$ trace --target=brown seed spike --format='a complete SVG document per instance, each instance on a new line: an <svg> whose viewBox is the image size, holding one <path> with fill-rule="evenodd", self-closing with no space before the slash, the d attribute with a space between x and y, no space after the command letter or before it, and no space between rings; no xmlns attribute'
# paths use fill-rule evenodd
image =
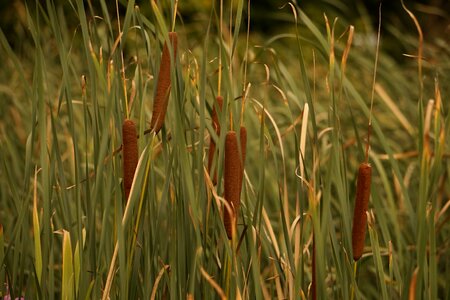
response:
<svg viewBox="0 0 450 300"><path fill-rule="evenodd" d="M371 178L372 168L370 164L364 162L360 164L359 169L357 181L356 194L353 223L352 234L352 241L353 257L355 261L359 260L363 253L366 230L367 222L367 217L366 213L368 206L370 196L371 182Z"/></svg>
<svg viewBox="0 0 450 300"><path fill-rule="evenodd" d="M122 131L123 139L123 178L125 195L125 199L128 200L129 195L131 188L135 172L138 162L138 153L137 136L136 127L134 121L127 119L123 123Z"/></svg>
<svg viewBox="0 0 450 300"><path fill-rule="evenodd" d="M232 221L236 224L235 221L237 215L240 195L240 189L239 185L240 181L240 164L238 142L237 136L235 131L229 131L226 136L225 145L225 156L224 179L224 196L226 201L228 202L232 209L232 215L225 206L224 211L224 223L227 233L228 238L232 239Z"/></svg>
<svg viewBox="0 0 450 300"><path fill-rule="evenodd" d="M211 172L216 145L212 137L210 137L210 143L208 157L208 170ZM220 135L220 124L218 116L216 109L216 106L213 106L212 115L213 127L218 135ZM223 103L223 99L220 95L216 97L217 104L220 110L222 109ZM215 169L214 174L211 174L213 184L216 185L217 183L217 164Z"/></svg>
<svg viewBox="0 0 450 300"><path fill-rule="evenodd" d="M236 225L240 204L240 197L242 186L244 166L243 164L245 160L247 135L245 127L240 127L240 144L242 157L240 157L237 135L235 131L231 131L227 133L225 143L225 157L224 180L224 195L225 199L232 208L232 216L226 207L224 209L224 225L226 229L228 238L231 239L232 235L233 221L235 226Z"/></svg>
<svg viewBox="0 0 450 300"><path fill-rule="evenodd" d="M158 81L157 84L153 107L153 112L150 127L155 133L159 132L163 125L167 109L169 96L170 92L171 82L171 78L170 74L171 68L171 62L169 49L166 43L164 43L159 71ZM177 50L177 32L169 32L169 39L173 48L173 58L175 61Z"/></svg>

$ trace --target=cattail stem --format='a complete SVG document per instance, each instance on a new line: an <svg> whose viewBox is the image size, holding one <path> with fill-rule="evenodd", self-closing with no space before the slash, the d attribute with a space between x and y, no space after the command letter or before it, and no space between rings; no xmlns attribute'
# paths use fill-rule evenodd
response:
<svg viewBox="0 0 450 300"><path fill-rule="evenodd" d="M352 235L352 241L353 257L355 261L359 260L363 253L366 230L367 222L367 217L366 212L368 208L368 204L370 196L371 180L372 166L365 162L360 164L359 169L357 181L356 194L353 222Z"/></svg>
<svg viewBox="0 0 450 300"><path fill-rule="evenodd" d="M369 158L370 142L372 128L372 124L370 123L368 124L367 135L367 140L365 150L365 163L368 163Z"/></svg>
<svg viewBox="0 0 450 300"><path fill-rule="evenodd" d="M129 200L128 199L130 192L134 176L138 162L138 155L137 134L135 122L129 119L125 119L123 123L122 129L123 143L123 178L125 195L125 199Z"/></svg>
<svg viewBox="0 0 450 300"><path fill-rule="evenodd" d="M211 136L210 139L208 158L208 168L212 177L212 181L215 186L217 183L217 164L216 166L213 174L211 174L212 169L214 160L213 160L215 152L216 146L214 140ZM213 128L214 128L217 135L220 135L220 124L217 111L215 106L213 106L212 115ZM223 99L220 95L216 97L217 105L221 111L222 110L223 104Z"/></svg>
<svg viewBox="0 0 450 300"><path fill-rule="evenodd" d="M238 143L238 137L235 131L229 131L226 136L225 145L225 157L224 180L224 197L231 207L231 213L225 206L224 211L224 225L229 239L232 239L233 233L233 227L236 228L238 214L240 205L240 197L242 186L244 167L246 152L246 145L247 135L245 127L240 127L240 143Z"/></svg>
<svg viewBox="0 0 450 300"><path fill-rule="evenodd" d="M164 44L159 71L158 79L154 101L153 106L153 112L150 127L155 133L159 132L163 125L167 109L169 96L170 95L171 79L170 70L171 72L171 63L170 52L166 42ZM175 61L177 50L177 32L169 32L169 39L171 43L173 50L173 61Z"/></svg>

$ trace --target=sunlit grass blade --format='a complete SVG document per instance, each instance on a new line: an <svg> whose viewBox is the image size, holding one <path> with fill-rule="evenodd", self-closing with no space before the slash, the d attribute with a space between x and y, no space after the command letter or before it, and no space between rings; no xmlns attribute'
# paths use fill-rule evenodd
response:
<svg viewBox="0 0 450 300"><path fill-rule="evenodd" d="M37 200L38 202L37 187L37 169L35 172L34 188L33 201L33 229L35 258L35 262L36 274L38 281L39 285L41 284L42 268L42 252L41 248L40 229L40 225L38 211L38 205Z"/></svg>
<svg viewBox="0 0 450 300"><path fill-rule="evenodd" d="M63 230L62 257L62 268L61 291L61 299L67 300L70 299L74 299L74 292L75 276L73 266L73 255L71 243L70 232Z"/></svg>

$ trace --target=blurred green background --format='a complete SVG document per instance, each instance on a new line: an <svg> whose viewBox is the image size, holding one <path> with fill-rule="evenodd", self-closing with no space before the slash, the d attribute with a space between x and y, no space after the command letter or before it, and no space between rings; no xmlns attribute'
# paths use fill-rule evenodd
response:
<svg viewBox="0 0 450 300"><path fill-rule="evenodd" d="M360 0L339 1L329 0L304 0L295 2L315 21L322 23L324 11L330 20L337 16L345 24L363 24L366 30L371 30L377 26L379 1L373 0L364 1ZM405 4L414 12L422 27L427 42L439 45L444 45L440 40L450 41L450 0L407 0ZM287 1L273 0L253 0L251 4L252 31L262 34L271 34L284 31L284 26L292 22L292 16L286 7ZM404 50L397 45L396 41L402 32L413 32L415 28L408 15L401 9L401 0L382 2L383 26L383 37L385 45L396 54ZM0 1L0 26L10 41L16 49L21 48L27 34L26 25L26 8L27 2L22 0ZM185 23L191 23L208 16L212 2L207 0L181 0L179 3L180 13ZM135 1L145 15L150 15L150 6L148 1ZM101 11L98 1L85 1L93 11ZM121 13L125 12L127 1L121 0ZM110 6L111 13L115 13L114 5ZM28 8L33 11L34 2ZM41 1L44 7L46 1ZM75 20L73 26L77 25Z"/></svg>

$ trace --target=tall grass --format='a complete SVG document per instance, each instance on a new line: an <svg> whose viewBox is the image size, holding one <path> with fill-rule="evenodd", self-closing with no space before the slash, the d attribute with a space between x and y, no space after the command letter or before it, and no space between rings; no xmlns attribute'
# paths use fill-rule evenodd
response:
<svg viewBox="0 0 450 300"><path fill-rule="evenodd" d="M376 83L372 83L376 46L371 43L373 31L327 18L313 21L293 2L280 9L280 15L291 22L284 33L269 37L252 30L250 3L242 0L214 3L203 19L187 25L177 10L178 1L153 1L145 12L132 0L111 12L111 3L101 0L99 11L82 0L59 4L49 0L28 2L25 11L28 23L25 53L15 50L0 29L0 55L5 58L0 78L1 113L0 120L0 295L33 299L184 299L299 299L426 299L447 298L450 292L446 278L450 278L449 226L449 150L450 119L447 108L450 53L426 44L413 31L398 40L410 48L411 60L402 65L384 51L381 39ZM224 192L226 134L245 124L247 144L238 151L245 156L235 238L229 240L222 216L228 205ZM373 169L367 235L356 269L352 251L352 221L358 166L365 157L367 123L370 113L372 129L369 158ZM177 32L177 52L170 48L170 83L163 94L168 107L161 130L150 130L163 48L170 43L170 32ZM126 118L136 121L139 157L133 180L123 178L122 124ZM217 186L210 168L209 139L215 147L213 170L217 170ZM372 114L370 108L371 86L375 94ZM408 14L420 26L412 12L405 9L398 14ZM223 97L223 108L215 102L216 96ZM128 202L122 199L129 189Z"/></svg>

